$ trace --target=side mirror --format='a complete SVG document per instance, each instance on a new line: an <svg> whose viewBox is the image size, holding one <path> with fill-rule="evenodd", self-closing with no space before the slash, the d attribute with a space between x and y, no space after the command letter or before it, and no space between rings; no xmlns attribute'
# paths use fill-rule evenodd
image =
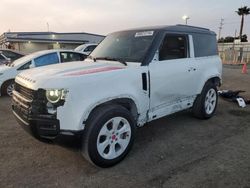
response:
<svg viewBox="0 0 250 188"><path fill-rule="evenodd" d="M11 62L11 58L7 58L5 59L9 62Z"/></svg>

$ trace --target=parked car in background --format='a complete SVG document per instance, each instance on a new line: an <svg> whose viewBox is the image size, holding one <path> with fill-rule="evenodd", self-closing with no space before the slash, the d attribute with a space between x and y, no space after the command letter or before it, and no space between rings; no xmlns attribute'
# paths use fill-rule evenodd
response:
<svg viewBox="0 0 250 188"><path fill-rule="evenodd" d="M0 54L2 54L6 57L10 59L10 61L13 61L18 59L24 56L25 54L12 50L8 49L0 49Z"/></svg>
<svg viewBox="0 0 250 188"><path fill-rule="evenodd" d="M0 65L3 65L11 62L11 60L12 59L8 58L0 52Z"/></svg>
<svg viewBox="0 0 250 188"><path fill-rule="evenodd" d="M14 85L14 80L16 76L16 75L25 70L32 68L44 66L53 64L69 62L74 61L83 61L86 57L86 55L80 52L78 52L71 50L44 50L46 51L42 51L36 52L18 59L17 60L0 67L0 95L7 95L12 96L12 92Z"/></svg>
<svg viewBox="0 0 250 188"><path fill-rule="evenodd" d="M87 43L89 44L85 44L78 46L79 47L75 48L75 51L83 52L84 54L89 55L98 45L99 44L91 43Z"/></svg>

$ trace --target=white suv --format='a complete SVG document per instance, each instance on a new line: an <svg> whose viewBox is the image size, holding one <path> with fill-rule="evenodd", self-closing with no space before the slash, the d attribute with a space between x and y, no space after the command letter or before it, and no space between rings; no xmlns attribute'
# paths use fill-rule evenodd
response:
<svg viewBox="0 0 250 188"><path fill-rule="evenodd" d="M218 55L216 37L215 33L207 29L196 27L180 25L168 26L144 28L116 32L107 36L84 62L57 65L29 70L20 74L16 78L15 89L13 93L13 112L20 124L37 138L52 139L59 135L82 135L82 153L88 160L101 167L109 167L121 161L129 151L134 140L136 127L142 127L145 123L182 110L191 108L194 115L199 118L206 119L214 115L218 100L217 88L221 83L222 64Z"/></svg>

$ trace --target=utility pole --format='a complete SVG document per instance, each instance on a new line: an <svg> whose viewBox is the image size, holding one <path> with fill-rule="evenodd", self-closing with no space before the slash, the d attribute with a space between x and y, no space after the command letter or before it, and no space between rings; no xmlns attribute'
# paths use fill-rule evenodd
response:
<svg viewBox="0 0 250 188"><path fill-rule="evenodd" d="M47 23L47 30L49 33L49 23L47 21L46 25Z"/></svg>
<svg viewBox="0 0 250 188"><path fill-rule="evenodd" d="M236 55L235 46L235 42L237 34L237 30L235 28L235 33L234 38L232 50L233 56L233 62L231 63L235 63L236 61Z"/></svg>
<svg viewBox="0 0 250 188"><path fill-rule="evenodd" d="M233 49L234 51L236 37L237 35L237 29L235 29L234 39L233 44Z"/></svg>
<svg viewBox="0 0 250 188"><path fill-rule="evenodd" d="M222 17L221 19L219 29L218 39L222 38L221 37L221 32L223 28L224 23L224 19Z"/></svg>

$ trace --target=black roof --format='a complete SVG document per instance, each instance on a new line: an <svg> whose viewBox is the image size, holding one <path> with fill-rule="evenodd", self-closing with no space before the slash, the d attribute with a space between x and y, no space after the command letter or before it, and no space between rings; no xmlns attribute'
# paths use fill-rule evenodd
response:
<svg viewBox="0 0 250 188"><path fill-rule="evenodd" d="M216 35L216 33L206 28L199 27L187 25L183 25L180 24L176 25L169 25L157 26L145 27L130 29L131 30L153 30L166 31L175 32L192 33L199 33L203 34Z"/></svg>

